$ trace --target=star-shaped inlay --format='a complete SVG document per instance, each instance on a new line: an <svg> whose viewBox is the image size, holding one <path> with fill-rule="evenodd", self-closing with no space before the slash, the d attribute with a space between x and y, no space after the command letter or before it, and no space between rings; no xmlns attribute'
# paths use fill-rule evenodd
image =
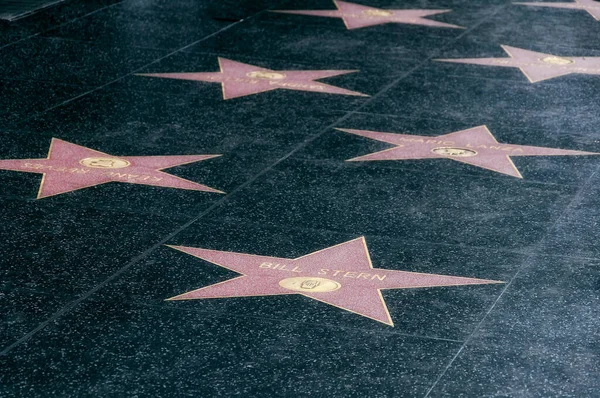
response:
<svg viewBox="0 0 600 398"><path fill-rule="evenodd" d="M381 293L381 289L397 289L501 283L497 281L373 268L371 262L365 239L362 237L293 259L254 255L181 246L168 246L241 274L239 277L185 293L168 300L180 300L276 295L299 294L372 319L393 326L393 323Z"/></svg>
<svg viewBox="0 0 600 398"><path fill-rule="evenodd" d="M515 177L522 178L520 173L510 158L516 156L597 155L600 154L588 152L498 143L486 126L479 126L472 128L438 136L423 136L348 129L337 129L342 131L395 145L393 148L388 149L348 160L349 161L402 160L427 159L436 159L441 158L453 160Z"/></svg>
<svg viewBox="0 0 600 398"><path fill-rule="evenodd" d="M137 74L143 76L209 82L217 82L222 83L223 99L230 99L278 89L283 89L314 92L360 96L369 96L364 94L325 84L314 80L356 72L355 70L317 70L295 71L276 71L219 57L220 72L180 73L163 73Z"/></svg>
<svg viewBox="0 0 600 398"><path fill-rule="evenodd" d="M191 155L169 156L114 156L55 138L53 137L47 158L43 159L22 159L0 160L0 169L43 174L37 198L39 199L114 181L119 182L219 193L224 192L160 171L163 169L217 157L222 155Z"/></svg>
<svg viewBox="0 0 600 398"><path fill-rule="evenodd" d="M423 17L450 12L452 10L436 10L414 9L407 10L395 9L380 9L342 1L334 1L338 10L273 10L273 12L316 16L342 18L348 30L388 23L396 23L418 25L437 27L456 28L462 29L462 27L455 25L427 19Z"/></svg>
<svg viewBox="0 0 600 398"><path fill-rule="evenodd" d="M581 74L600 75L600 57L568 57L536 52L509 46L503 45L501 46L511 58L478 58L456 59L439 59L435 61L482 65L519 68L532 84L533 83L565 75L577 73Z"/></svg>
<svg viewBox="0 0 600 398"><path fill-rule="evenodd" d="M568 9L585 10L597 20L600 20L600 2L593 0L576 0L573 2L518 2L513 4L530 6Z"/></svg>

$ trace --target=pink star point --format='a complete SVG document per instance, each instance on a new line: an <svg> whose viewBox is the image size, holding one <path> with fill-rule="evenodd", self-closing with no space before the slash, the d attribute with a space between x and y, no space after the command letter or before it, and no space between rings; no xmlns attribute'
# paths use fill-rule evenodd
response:
<svg viewBox="0 0 600 398"><path fill-rule="evenodd" d="M298 294L377 321L393 327L393 322L381 293L383 289L425 288L430 287L502 283L498 281L373 268L364 236L293 259L221 251L181 246L168 246L175 249L238 273L238 277L181 294L167 300L181 300Z"/></svg>
<svg viewBox="0 0 600 398"><path fill-rule="evenodd" d="M599 155L598 153L500 143L494 137L487 127L484 125L439 136L422 136L407 134L387 133L364 130L344 129L336 129L352 134L394 145L394 147L373 153L350 159L347 161L413 160L424 159L448 159L519 178L523 177L512 161L511 156L562 156Z"/></svg>
<svg viewBox="0 0 600 398"><path fill-rule="evenodd" d="M517 68L524 74L531 83L537 82L571 74L577 74L600 75L600 57L575 57L559 56L551 54L536 52L506 45L501 45L502 49L508 54L510 58L476 58L454 59L438 59L435 61L454 63Z"/></svg>
<svg viewBox="0 0 600 398"><path fill-rule="evenodd" d="M368 95L319 82L316 80L356 72L355 70L305 70L277 71L218 57L220 72L174 73L146 73L137 75L149 77L221 83L224 100L280 89L357 96L368 96Z"/></svg>
<svg viewBox="0 0 600 398"><path fill-rule="evenodd" d="M161 170L176 166L210 159L222 155L186 155L164 156L114 156L59 139L52 138L47 158L41 159L20 159L0 160L0 170L18 171L43 174L37 197L39 199L94 186L112 181L217 193L224 192L167 173Z"/></svg>
<svg viewBox="0 0 600 398"><path fill-rule="evenodd" d="M395 23L427 26L464 29L464 27L428 19L424 17L450 12L452 10L437 10L415 9L410 10L396 9L381 9L348 2L333 0L337 10L273 10L273 12L302 15L341 18L346 26L348 30L388 23Z"/></svg>

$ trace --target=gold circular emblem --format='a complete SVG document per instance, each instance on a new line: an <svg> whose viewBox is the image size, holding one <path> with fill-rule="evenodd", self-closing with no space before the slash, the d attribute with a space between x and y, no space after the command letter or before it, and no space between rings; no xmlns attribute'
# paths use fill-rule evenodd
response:
<svg viewBox="0 0 600 398"><path fill-rule="evenodd" d="M246 75L251 78L265 79L272 80L278 80L286 78L285 74L275 72L259 71L253 71L246 74Z"/></svg>
<svg viewBox="0 0 600 398"><path fill-rule="evenodd" d="M548 64L557 65L565 65L574 63L574 61L569 59L555 56L551 56L541 59L541 61Z"/></svg>
<svg viewBox="0 0 600 398"><path fill-rule="evenodd" d="M87 167L92 168L111 169L124 168L129 166L130 162L122 159L112 158L91 157L89 158L85 158L79 161L80 164Z"/></svg>
<svg viewBox="0 0 600 398"><path fill-rule="evenodd" d="M453 147L439 147L432 149L432 152L442 156L455 157L467 157L476 156L477 152L469 149Z"/></svg>
<svg viewBox="0 0 600 398"><path fill-rule="evenodd" d="M317 277L292 277L280 281L279 285L284 288L295 291L304 292L314 292L312 293L329 292L337 290L342 286L338 282L328 279Z"/></svg>
<svg viewBox="0 0 600 398"><path fill-rule="evenodd" d="M374 9L372 10L366 10L362 12L365 14L371 16L378 16L382 17L389 16L393 15L393 13L389 11L385 10L378 10Z"/></svg>

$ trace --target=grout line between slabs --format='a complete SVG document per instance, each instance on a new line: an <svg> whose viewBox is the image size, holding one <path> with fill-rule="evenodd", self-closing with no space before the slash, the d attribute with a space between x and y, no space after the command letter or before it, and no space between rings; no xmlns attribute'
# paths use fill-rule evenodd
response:
<svg viewBox="0 0 600 398"><path fill-rule="evenodd" d="M518 276L529 264L533 259L544 254L539 252L545 247L543 246L551 233L560 223L564 216L580 202L584 193L588 189L589 184L598 172L600 168L597 168L581 186L568 203L552 225L547 230L545 235L535 246L519 267L513 276L504 287L497 298L492 304L459 349L436 379L423 398L429 398L433 390L437 385L474 337L479 331L483 324L496 307L506 292L512 285Z"/></svg>
<svg viewBox="0 0 600 398"><path fill-rule="evenodd" d="M22 123L46 113L54 109L58 108L78 99L102 89L123 79L165 59L173 55L183 51L225 31L262 13L270 9L267 8L232 23L195 41L175 50L172 50L156 59L137 68L121 76L106 83L102 84L66 100L47 108L42 111L33 113L30 117L24 118L15 123L11 124L10 127L17 126ZM64 23L14 42L10 43L0 48L0 52L5 47L16 43L25 40L41 35L49 31L53 30L82 18L84 18L95 13L125 2L128 0L125 0L92 12L83 16Z"/></svg>
<svg viewBox="0 0 600 398"><path fill-rule="evenodd" d="M79 17L74 18L66 22L61 23L44 30L27 36L6 44L0 47L0 51L6 48L21 42L43 35L43 34L71 23L81 19L86 18L97 13L120 4L127 0L121 0L121 1L98 9L86 14ZM34 15L31 14L27 16ZM60 7L60 5L57 6Z"/></svg>
<svg viewBox="0 0 600 398"><path fill-rule="evenodd" d="M255 14L239 21L231 24L183 47L179 49L171 51L170 52L119 77L101 85L54 105L38 113L34 113L32 116L23 119L13 125L13 126L17 126L22 123L60 107L100 90L148 67L184 50L185 49L198 44L208 39L225 31L238 24L243 22L257 14Z"/></svg>

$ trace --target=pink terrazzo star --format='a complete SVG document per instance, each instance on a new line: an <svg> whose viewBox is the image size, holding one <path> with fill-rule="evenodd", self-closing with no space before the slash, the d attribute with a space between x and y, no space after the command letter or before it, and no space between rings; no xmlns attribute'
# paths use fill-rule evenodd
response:
<svg viewBox="0 0 600 398"><path fill-rule="evenodd" d="M26 159L0 160L0 169L43 174L37 198L39 199L114 181L119 182L219 193L224 193L209 187L165 173L160 170L168 168L221 156L215 155L146 156L115 156L64 141L53 137L49 150L48 157L44 159Z"/></svg>
<svg viewBox="0 0 600 398"><path fill-rule="evenodd" d="M271 257L179 246L168 246L241 274L236 278L185 293L168 300L181 300L275 295L299 294L372 319L393 326L393 323L381 293L381 289L399 289L501 283L497 281L373 268L371 262L365 239L362 237L293 259Z"/></svg>
<svg viewBox="0 0 600 398"><path fill-rule="evenodd" d="M356 72L352 70L317 70L295 71L276 71L218 57L221 72L197 73L162 73L138 74L142 76L209 82L217 82L222 83L223 99L230 99L273 90L280 89L349 95L356 96L369 96L364 94L325 84L314 80Z"/></svg>
<svg viewBox="0 0 600 398"><path fill-rule="evenodd" d="M585 10L597 20L600 20L600 2L592 0L576 0L573 2L517 2L513 4L538 7L559 8L566 9Z"/></svg>
<svg viewBox="0 0 600 398"><path fill-rule="evenodd" d="M501 46L511 58L478 58L456 59L439 59L435 61L469 64L493 66L519 68L532 84L541 81L557 77L576 73L581 74L600 75L600 57L567 57L531 51L509 46L503 45Z"/></svg>
<svg viewBox="0 0 600 398"><path fill-rule="evenodd" d="M463 27L433 20L426 19L423 17L445 13L452 10L433 10L415 9L411 10L393 9L380 9L342 1L334 1L338 10L274 10L273 12L304 15L341 18L348 29L355 29L370 26L388 23L394 23L419 25L435 27L458 28Z"/></svg>
<svg viewBox="0 0 600 398"><path fill-rule="evenodd" d="M486 126L479 126L469 129L438 136L423 136L348 129L337 129L342 131L395 145L393 148L351 159L349 161L403 160L426 159L449 159L519 178L523 178L510 157L515 156L553 156L600 155L596 153L588 152L498 143Z"/></svg>

